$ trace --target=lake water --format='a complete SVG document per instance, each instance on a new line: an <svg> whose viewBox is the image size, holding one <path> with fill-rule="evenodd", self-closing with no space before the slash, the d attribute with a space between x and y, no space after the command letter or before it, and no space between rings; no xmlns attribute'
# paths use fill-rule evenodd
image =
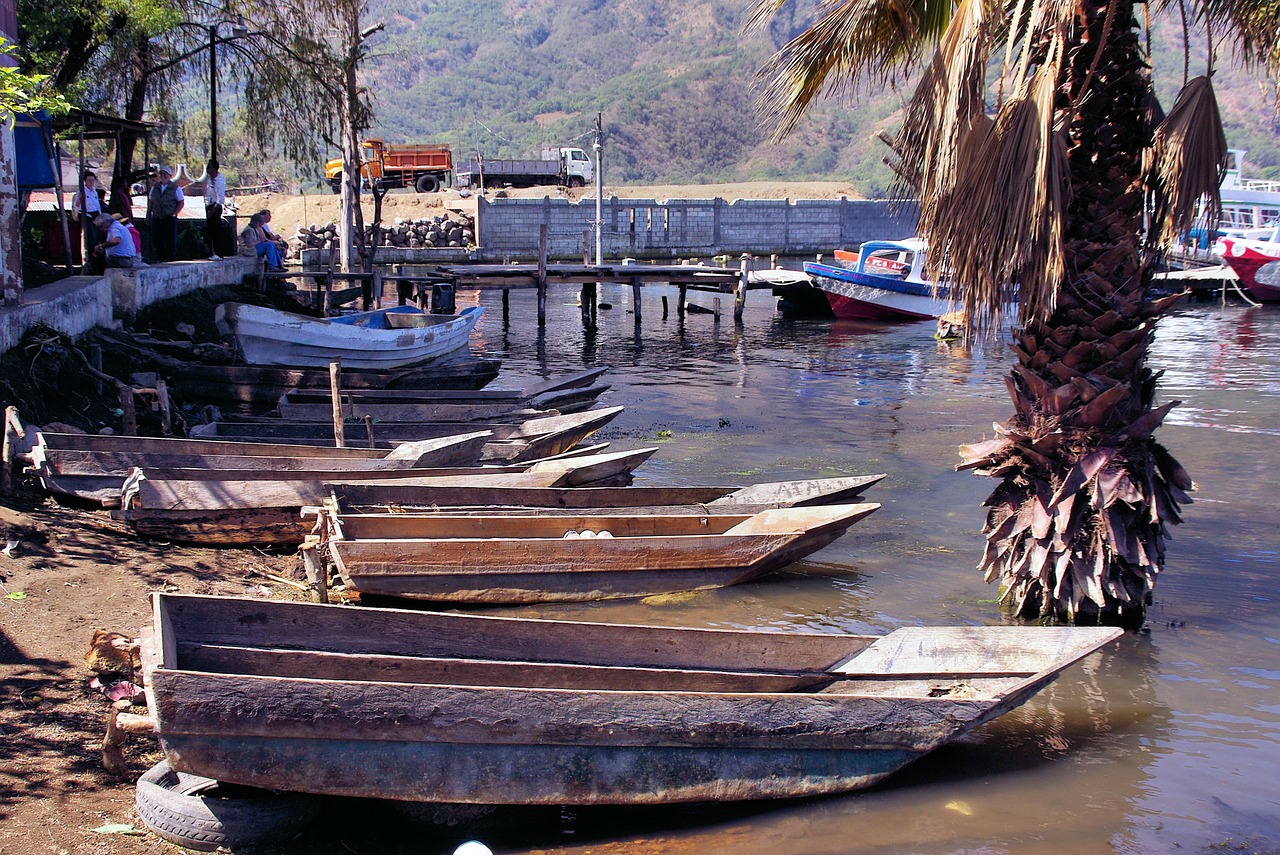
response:
<svg viewBox="0 0 1280 855"><path fill-rule="evenodd" d="M1151 360L1165 372L1159 400L1182 400L1158 435L1200 486L1173 536L1147 626L1071 669L1031 702L869 790L836 798L771 804L499 813L475 832L501 852L614 853L684 852L777 855L828 853L1137 853L1280 852L1280 534L1274 520L1280 477L1280 309L1188 305L1161 322ZM499 295L458 294L459 308L478 300L487 307L472 350L504 358L504 372L538 373L609 364L607 404L628 408L600 437L623 449L655 444L660 452L637 472L639 484L736 483L879 472L889 476L866 495L884 507L831 546L782 574L758 582L657 604L633 601L524 609L522 615L665 624L885 632L904 625L1001 623L996 590L977 573L985 499L995 482L955 470L957 445L986 438L1011 411L1002 381L1011 359L999 343L976 353L932 339L932 323L880 326L781 318L765 293L752 293L742 326L732 323L730 297L719 325L708 315L662 318L661 294L674 306L675 290L645 289L642 330L635 329L629 289L602 287L598 333L584 334L577 308L552 290L546 331L538 333L533 293L513 292L510 324L504 329Z"/></svg>

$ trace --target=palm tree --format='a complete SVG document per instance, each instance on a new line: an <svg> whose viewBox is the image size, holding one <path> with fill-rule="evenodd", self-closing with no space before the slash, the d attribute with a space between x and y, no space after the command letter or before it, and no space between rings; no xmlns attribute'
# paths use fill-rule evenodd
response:
<svg viewBox="0 0 1280 855"><path fill-rule="evenodd" d="M1002 479L988 500L987 545L980 566L989 581L999 578L1005 605L1020 617L1134 625L1141 622L1164 562L1166 530L1195 484L1152 434L1177 401L1156 405L1157 377L1146 365L1156 319L1171 301L1150 299L1151 274L1163 250L1192 223L1203 198L1213 215L1226 146L1208 73L1187 83L1167 118L1157 106L1133 0L824 0L815 24L785 45L763 71L766 107L776 116L778 137L790 131L817 96L920 73L892 147L900 191L914 192L935 275L944 268L964 289L963 307L971 335L994 329L1016 286L1020 309L1011 345L1017 360L1006 380L1015 412L991 440L961 447L961 467ZM1274 73L1280 68L1280 6L1269 0L1220 0L1197 10L1210 42L1229 33L1239 56ZM757 0L751 26L765 25L790 0Z"/></svg>

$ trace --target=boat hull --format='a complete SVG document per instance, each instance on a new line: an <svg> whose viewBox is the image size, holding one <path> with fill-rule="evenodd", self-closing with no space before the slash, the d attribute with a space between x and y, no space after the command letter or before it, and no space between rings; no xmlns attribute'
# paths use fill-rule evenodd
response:
<svg viewBox="0 0 1280 855"><path fill-rule="evenodd" d="M408 329L378 329L360 325L313 318L245 304L227 303L217 306L216 317L219 329L235 338L239 350L245 361L252 364L298 367L324 367L339 359L345 367L361 369L393 369L431 361L455 352L466 346L470 334L483 312L483 307L469 307L457 316L425 327Z"/></svg>
<svg viewBox="0 0 1280 855"><path fill-rule="evenodd" d="M945 291L934 296L931 286L808 261L803 266L824 293L833 312L838 319L906 321L915 321L939 317L951 309L952 303Z"/></svg>
<svg viewBox="0 0 1280 855"><path fill-rule="evenodd" d="M903 628L885 636L677 628L326 606L241 599L158 594L153 597L156 617L142 647L148 699L162 746L174 768L223 781L280 790L413 801L488 804L655 804L799 797L851 791L875 783L920 756L1022 703L1071 664L1122 634L1107 628L983 627Z"/></svg>
<svg viewBox="0 0 1280 855"><path fill-rule="evenodd" d="M1241 284L1253 299L1263 302L1280 302L1280 242L1251 240L1222 237L1217 250L1224 261L1240 279Z"/></svg>

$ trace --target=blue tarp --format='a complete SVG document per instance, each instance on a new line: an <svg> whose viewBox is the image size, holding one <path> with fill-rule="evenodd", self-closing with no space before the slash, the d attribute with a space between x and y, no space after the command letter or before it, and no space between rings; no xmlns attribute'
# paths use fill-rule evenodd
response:
<svg viewBox="0 0 1280 855"><path fill-rule="evenodd" d="M51 121L49 116L44 110L33 114L17 114L14 129L16 178L19 189L51 188L58 184L50 157L54 152Z"/></svg>

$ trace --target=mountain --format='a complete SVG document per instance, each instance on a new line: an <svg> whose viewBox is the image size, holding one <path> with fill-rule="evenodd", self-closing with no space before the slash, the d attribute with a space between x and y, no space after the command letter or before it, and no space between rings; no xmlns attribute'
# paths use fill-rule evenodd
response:
<svg viewBox="0 0 1280 855"><path fill-rule="evenodd" d="M489 157L528 155L547 144L576 144L588 148L597 113L604 115L606 181L616 183L769 180L848 180L872 197L883 194L893 179L880 160L886 150L872 134L897 125L901 103L911 89L854 93L819 104L788 139L775 144L754 99L755 73L772 53L803 28L817 3L793 0L766 31L745 36L740 33L749 8L746 2L685 3L661 0L373 0L367 20L385 22L386 39L366 66L365 81L375 94L376 132L391 141L446 141L463 157L478 151ZM1267 168L1280 177L1280 124L1263 79L1230 66L1225 56L1215 77L1231 147L1247 148L1255 176ZM1181 82L1183 49L1181 25L1170 19L1154 26L1159 91L1167 110ZM1193 35L1192 74L1202 67L1203 38Z"/></svg>

